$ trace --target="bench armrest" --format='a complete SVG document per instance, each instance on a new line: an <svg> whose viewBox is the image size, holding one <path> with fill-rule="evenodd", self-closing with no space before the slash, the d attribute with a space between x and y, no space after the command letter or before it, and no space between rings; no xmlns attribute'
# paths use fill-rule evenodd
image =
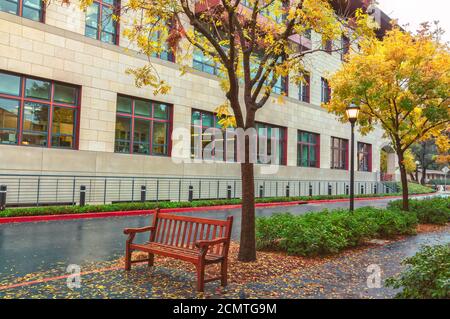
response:
<svg viewBox="0 0 450 319"><path fill-rule="evenodd" d="M200 248L212 246L223 243L226 243L228 240L228 238L222 237L221 238L217 238L212 240L199 240L195 242L195 246L198 248Z"/></svg>
<svg viewBox="0 0 450 319"><path fill-rule="evenodd" d="M146 226L148 227L136 228L125 228L124 230L124 234L132 234L146 232L150 231L154 231L156 227L150 226Z"/></svg>

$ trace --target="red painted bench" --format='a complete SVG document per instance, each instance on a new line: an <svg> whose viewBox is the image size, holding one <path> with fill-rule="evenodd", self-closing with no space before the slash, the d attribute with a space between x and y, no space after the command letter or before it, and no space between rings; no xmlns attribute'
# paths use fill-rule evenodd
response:
<svg viewBox="0 0 450 319"><path fill-rule="evenodd" d="M140 228L126 228L123 233L129 235L126 243L125 270L130 270L132 263L147 261L150 268L154 263L154 255L160 255L170 257L192 263L196 266L197 274L197 291L204 291L204 283L220 279L222 287L227 285L227 262L231 233L233 217L229 216L226 220L221 220L198 218L169 214L161 214L158 209L154 215L152 226ZM205 266L210 264L221 263L221 271L220 276L212 278L205 278ZM136 233L150 232L149 241L142 244L133 243ZM148 259L135 261L131 260L132 251L142 251L148 253Z"/></svg>

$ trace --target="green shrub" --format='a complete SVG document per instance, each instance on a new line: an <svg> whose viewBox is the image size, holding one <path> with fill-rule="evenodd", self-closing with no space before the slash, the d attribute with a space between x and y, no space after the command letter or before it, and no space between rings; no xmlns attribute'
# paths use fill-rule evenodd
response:
<svg viewBox="0 0 450 319"><path fill-rule="evenodd" d="M257 240L257 249L263 249L278 250L280 249L279 244L280 244L279 239L285 236L284 232L293 222L295 218L292 214L286 213L283 214L279 213L280 214L275 214L269 218L263 217L256 219L256 237L260 240Z"/></svg>
<svg viewBox="0 0 450 319"><path fill-rule="evenodd" d="M417 183L408 183L408 193L411 194L420 194L431 193L435 191L431 188ZM399 190L400 194L402 191L402 187L401 183L397 183Z"/></svg>
<svg viewBox="0 0 450 319"><path fill-rule="evenodd" d="M333 254L341 251L346 248L361 244L364 240L377 237L389 237L414 233L417 222L415 215L396 210L389 211L387 210L366 207L357 209L353 214L346 210L340 210L316 212L311 212L303 215L295 216L288 213L275 215L268 217L258 218L256 222L257 249L282 250L290 254L308 256Z"/></svg>
<svg viewBox="0 0 450 319"><path fill-rule="evenodd" d="M408 266L397 278L390 278L386 280L386 286L397 289L401 288L403 290L397 294L395 298L416 299L437 299L439 298L446 299L450 298L450 244L423 247L417 254L412 257L405 259L402 263Z"/></svg>
<svg viewBox="0 0 450 319"><path fill-rule="evenodd" d="M441 224L441 225L445 224L450 221L450 198L435 197L430 199L423 199L419 200L417 199L409 200L409 204L410 212L416 215L420 223ZM399 209L403 206L401 201L393 201L388 204L388 208L395 209Z"/></svg>

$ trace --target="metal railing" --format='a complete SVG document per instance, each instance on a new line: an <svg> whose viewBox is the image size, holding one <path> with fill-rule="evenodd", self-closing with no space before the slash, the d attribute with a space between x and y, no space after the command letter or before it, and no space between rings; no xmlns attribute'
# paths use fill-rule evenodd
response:
<svg viewBox="0 0 450 319"><path fill-rule="evenodd" d="M121 202L154 201L182 201L207 199L241 198L241 180L236 178L180 177L136 177L114 176L84 176L62 175L26 175L0 174L0 185L7 186L6 206L18 206L67 205L75 205L80 203L80 188L85 186L84 199L85 204L103 204ZM320 195L335 195L348 194L350 184L346 181L318 181L270 179L255 178L255 197L309 196ZM388 193L396 192L395 183L357 181L355 185L355 194L365 194Z"/></svg>

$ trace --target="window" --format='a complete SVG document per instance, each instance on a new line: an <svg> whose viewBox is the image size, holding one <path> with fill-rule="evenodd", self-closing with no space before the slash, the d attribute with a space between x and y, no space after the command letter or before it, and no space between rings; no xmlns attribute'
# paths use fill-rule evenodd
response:
<svg viewBox="0 0 450 319"><path fill-rule="evenodd" d="M288 95L288 76L278 76L277 80L273 87L272 88L272 93ZM253 77L257 74L258 70L260 67L260 57L254 57L256 58L250 60L250 66L251 76ZM267 77L264 83L267 87L268 86L270 85L273 78L274 74L272 71ZM267 70L267 66L266 64L266 68Z"/></svg>
<svg viewBox="0 0 450 319"><path fill-rule="evenodd" d="M334 169L348 169L348 140L334 137L332 137L331 140L331 168Z"/></svg>
<svg viewBox="0 0 450 319"><path fill-rule="evenodd" d="M117 31L118 27L117 22L113 19L113 15L117 12L120 6L118 0L95 0L92 5L87 8L86 15L85 35L92 38L100 40L104 42L114 44L118 44L118 33Z"/></svg>
<svg viewBox="0 0 450 319"><path fill-rule="evenodd" d="M43 2L42 0L0 0L0 11L2 11L20 16L26 18L36 21L42 22L44 17Z"/></svg>
<svg viewBox="0 0 450 319"><path fill-rule="evenodd" d="M122 153L169 156L169 139L171 131L171 106L166 104L153 101L118 95L117 100L117 109L115 139L115 152Z"/></svg>
<svg viewBox="0 0 450 319"><path fill-rule="evenodd" d="M275 84L272 88L272 93L279 94L279 95L283 94L287 95L288 93L287 86L288 88L288 77L286 76L279 76ZM266 85L269 85L273 77L273 73L271 73L268 77L266 81Z"/></svg>
<svg viewBox="0 0 450 319"><path fill-rule="evenodd" d="M297 161L297 165L303 167L320 167L320 136L319 134L302 131L298 131L298 140Z"/></svg>
<svg viewBox="0 0 450 319"><path fill-rule="evenodd" d="M256 127L258 139L257 147L258 157L258 163L269 164L273 164L286 165L287 160L286 155L287 137L286 128L262 123L256 123ZM270 161L272 150L272 143L277 143L277 151L278 155L275 163L271 163ZM264 146L260 146L260 137L266 137L265 143L266 143L264 151Z"/></svg>
<svg viewBox="0 0 450 319"><path fill-rule="evenodd" d="M333 41L331 40L326 40L322 47L323 51L324 49L326 53L331 54L332 54L333 46Z"/></svg>
<svg viewBox="0 0 450 319"><path fill-rule="evenodd" d="M161 47L165 49L159 53L155 52L152 55L153 57L168 61L175 62L175 56L172 51L169 47L167 43L164 43ZM157 30L159 31L152 36L153 37L155 41L159 41L160 37L160 32L162 31ZM170 28L170 26L167 26L167 28Z"/></svg>
<svg viewBox="0 0 450 319"><path fill-rule="evenodd" d="M304 78L304 80L300 83L299 88L299 100L303 102L310 103L310 75L305 75Z"/></svg>
<svg viewBox="0 0 450 319"><path fill-rule="evenodd" d="M371 164L372 166L371 160L372 152L372 148L371 144L369 144L358 142L357 145L358 166L359 171L371 172L372 170Z"/></svg>
<svg viewBox="0 0 450 319"><path fill-rule="evenodd" d="M344 60L346 55L350 52L350 39L348 37L344 36L342 36L341 41L342 50L341 51L341 60Z"/></svg>
<svg viewBox="0 0 450 319"><path fill-rule="evenodd" d="M328 82L329 81L324 78L321 78L321 102L323 103L327 103L330 101L331 97L331 89Z"/></svg>
<svg viewBox="0 0 450 319"><path fill-rule="evenodd" d="M74 149L76 145L76 124L78 120L80 88L76 86L41 79L37 79L18 75L0 72L0 144L24 145L45 147Z"/></svg>
<svg viewBox="0 0 450 319"><path fill-rule="evenodd" d="M198 110L192 110L191 123L191 158L203 158L203 152L206 146L212 142L214 146L216 142L221 142L222 146L217 148L213 148L212 153L212 159L222 161L236 161L236 147L235 138L231 139L226 139L226 132L227 128L223 128L218 122L219 120L215 114L210 112ZM208 136L207 129L210 128L217 128L221 130L222 134L222 140L217 140L217 136ZM201 134L201 142L202 140L201 150L202 154L196 154L199 150L196 152L194 139L198 138L198 134Z"/></svg>
<svg viewBox="0 0 450 319"><path fill-rule="evenodd" d="M212 58L205 56L202 51L198 49L194 49L193 58L193 68L198 70L204 72L215 75L219 75L219 70L218 66L216 62L212 60Z"/></svg>
<svg viewBox="0 0 450 319"><path fill-rule="evenodd" d="M303 34L303 36L307 39L311 40L312 36L312 31L311 29L307 29Z"/></svg>

